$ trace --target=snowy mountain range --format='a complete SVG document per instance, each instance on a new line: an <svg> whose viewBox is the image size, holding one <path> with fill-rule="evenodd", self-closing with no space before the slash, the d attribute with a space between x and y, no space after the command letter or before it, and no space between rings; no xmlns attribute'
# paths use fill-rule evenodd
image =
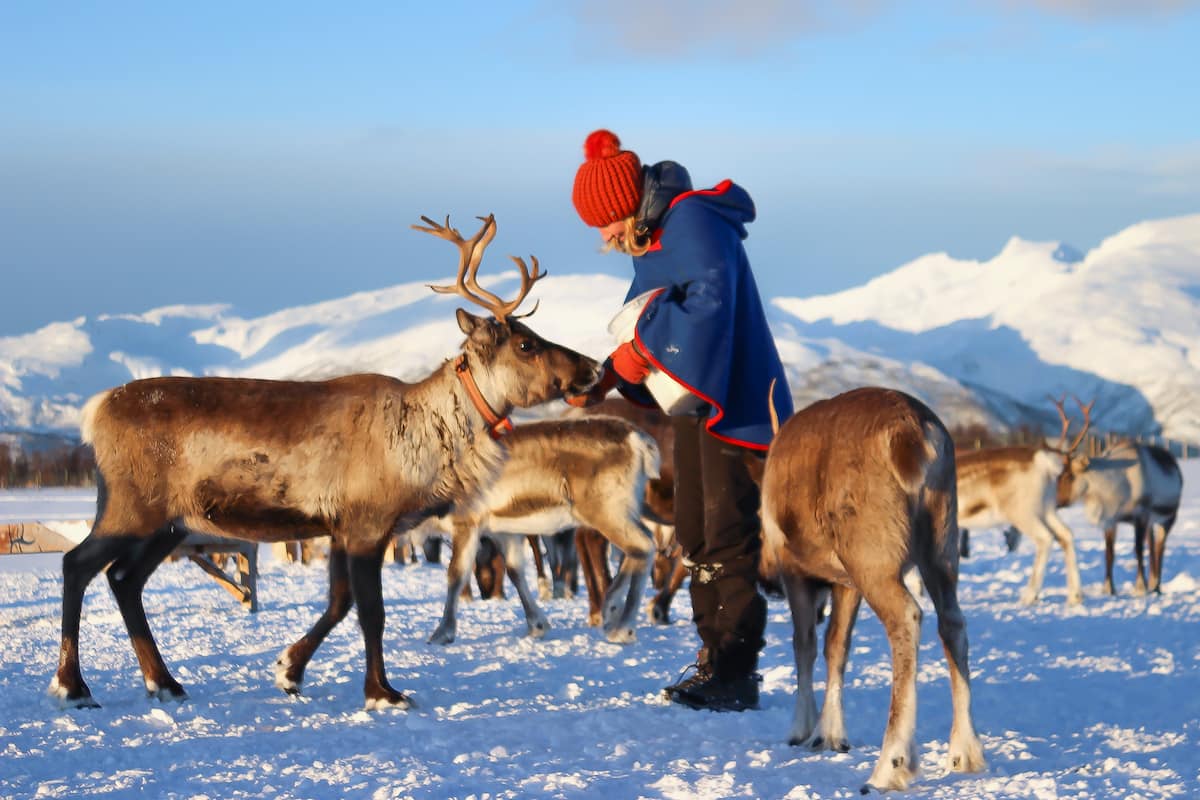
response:
<svg viewBox="0 0 1200 800"><path fill-rule="evenodd" d="M980 423L998 431L1029 424L1057 431L1057 416L1046 397L1069 392L1095 401L1094 427L1126 433L1159 433L1196 444L1200 438L1200 214L1134 224L1084 255L1063 244L1012 240L989 261L957 260L944 253L923 256L857 288L827 296L771 299L772 324L798 406L861 384L888 385L908 391L928 402L951 426ZM0 430L76 433L80 405L93 393L135 378L166 374L312 378L375 370L407 380L420 379L456 351L461 339L452 311L459 300L435 295L420 281L245 319L225 305L163 307L134 315L103 315L53 323L25 335L0 338ZM628 278L605 275L550 276L539 282L534 293L541 306L529 323L543 335L600 358L612 348L606 326L625 296ZM502 294L513 290L518 274L508 271L483 283Z"/></svg>

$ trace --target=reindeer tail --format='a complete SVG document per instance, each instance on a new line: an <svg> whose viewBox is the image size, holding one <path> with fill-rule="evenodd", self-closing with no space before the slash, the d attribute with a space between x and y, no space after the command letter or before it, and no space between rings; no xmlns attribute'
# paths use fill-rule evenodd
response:
<svg viewBox="0 0 1200 800"><path fill-rule="evenodd" d="M82 409L80 426L82 443L87 444L94 444L94 439L96 416L101 406L112 390L106 390L95 395L89 399Z"/></svg>

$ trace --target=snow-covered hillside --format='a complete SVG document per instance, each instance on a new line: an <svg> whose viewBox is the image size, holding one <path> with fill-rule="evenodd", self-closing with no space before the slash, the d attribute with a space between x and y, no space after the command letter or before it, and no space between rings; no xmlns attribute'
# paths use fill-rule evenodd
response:
<svg viewBox="0 0 1200 800"><path fill-rule="evenodd" d="M958 261L943 253L925 256L859 288L824 297L775 299L773 329L799 406L863 383L908 390L927 402L952 426L978 423L1000 430L1026 424L1058 425L1046 394L1069 392L1096 400L1096 429L1133 433L1157 433L1200 444L1200 239L1200 215L1142 223L1118 233L1084 256L1064 245L1013 240L990 262ZM134 315L104 315L50 324L30 334L0 339L0 430L74 431L80 406L92 393L140 377L169 374L312 378L375 370L410 381L424 376L455 351L461 339L451 310L462 301L435 295L420 281L245 319L227 305L177 305ZM530 324L545 336L600 358L612 348L605 328L627 290L628 278L606 275L550 275L532 293L541 304ZM518 274L509 271L483 282L503 294L512 290Z"/></svg>
<svg viewBox="0 0 1200 800"><path fill-rule="evenodd" d="M1135 433L1157 432L1192 442L1200 441L1200 286L1200 214L1136 224L1116 234L1083 256L1058 243L1034 243L1013 238L996 258L986 261L957 260L944 253L924 256L857 288L828 296L775 299L773 305L793 316L797 335L835 338L851 346L903 362L923 362L977 390L984 399L997 395L1049 410L1045 395L1069 392L1097 400L1093 416L1098 429Z"/></svg>

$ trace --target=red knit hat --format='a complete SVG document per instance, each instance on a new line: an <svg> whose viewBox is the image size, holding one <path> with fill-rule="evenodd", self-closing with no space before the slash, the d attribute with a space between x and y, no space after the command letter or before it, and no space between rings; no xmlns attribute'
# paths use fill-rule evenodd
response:
<svg viewBox="0 0 1200 800"><path fill-rule="evenodd" d="M573 202L578 213L586 224L593 227L604 227L614 222L634 215L639 203L642 185L641 165L638 156L630 151L621 151L619 138L610 131L602 129L592 132L586 139L584 148L585 162L578 168L573 189Z"/></svg>

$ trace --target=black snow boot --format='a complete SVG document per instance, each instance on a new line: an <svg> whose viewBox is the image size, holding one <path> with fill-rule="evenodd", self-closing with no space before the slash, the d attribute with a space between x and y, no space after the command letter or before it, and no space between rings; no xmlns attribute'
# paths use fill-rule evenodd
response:
<svg viewBox="0 0 1200 800"><path fill-rule="evenodd" d="M674 691L670 696L671 700L694 709L704 709L714 711L741 711L759 708L759 683L761 679L757 674L752 674L724 680L712 672L708 679Z"/></svg>
<svg viewBox="0 0 1200 800"><path fill-rule="evenodd" d="M759 708L759 683L762 679L752 670L756 662L757 650L742 648L731 658L714 659L709 649L705 648L700 651L693 674L664 689L667 699L694 709L706 709L716 711L740 711Z"/></svg>
<svg viewBox="0 0 1200 800"><path fill-rule="evenodd" d="M678 680L674 683L664 688L664 694L667 700L674 700L677 693L690 690L711 680L713 673L710 651L706 648L701 648L698 653L696 662L684 668Z"/></svg>

